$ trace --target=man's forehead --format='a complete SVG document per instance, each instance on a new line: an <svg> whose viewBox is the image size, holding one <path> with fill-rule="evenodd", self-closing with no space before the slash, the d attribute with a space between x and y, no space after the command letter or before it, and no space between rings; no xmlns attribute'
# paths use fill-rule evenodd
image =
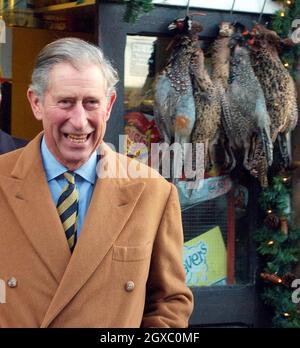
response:
<svg viewBox="0 0 300 348"><path fill-rule="evenodd" d="M79 76L82 78L90 73L92 75L96 74L97 78L103 75L102 70L99 66L91 63L81 64L83 65L79 67L75 66L68 62L61 62L56 64L55 64L50 71L50 77L56 76L60 77L61 76L67 76L71 74L75 76Z"/></svg>
<svg viewBox="0 0 300 348"><path fill-rule="evenodd" d="M68 64L68 65L57 64L51 71L49 75L49 87L57 84L59 88L66 88L74 86L74 87L79 86L83 88L96 88L105 87L106 83L100 68L94 65L88 66L80 70L76 69Z"/></svg>

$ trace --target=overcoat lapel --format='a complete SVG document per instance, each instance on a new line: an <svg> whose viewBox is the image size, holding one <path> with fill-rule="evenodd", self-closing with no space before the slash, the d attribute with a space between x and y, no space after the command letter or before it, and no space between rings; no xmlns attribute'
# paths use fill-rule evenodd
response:
<svg viewBox="0 0 300 348"><path fill-rule="evenodd" d="M43 320L42 327L47 327L70 301L83 286L101 262L122 230L130 216L144 188L144 183L129 183L127 179L107 178L98 178L95 187L90 207L82 230L75 249L65 272L63 278L50 306ZM101 172L104 168L110 172L110 168L115 168L117 157L115 153L107 149L105 158L101 160Z"/></svg>
<svg viewBox="0 0 300 348"><path fill-rule="evenodd" d="M16 164L12 173L11 177L0 177L0 185L15 216L22 229L41 260L47 267L54 279L59 283L65 270L71 256L61 223L54 204L52 198L47 182L42 163L40 151L40 147L41 133L24 149Z"/></svg>

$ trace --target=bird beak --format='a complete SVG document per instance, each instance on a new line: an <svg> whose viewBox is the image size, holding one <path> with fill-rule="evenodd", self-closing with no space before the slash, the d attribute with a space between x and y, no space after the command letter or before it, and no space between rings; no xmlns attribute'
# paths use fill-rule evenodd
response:
<svg viewBox="0 0 300 348"><path fill-rule="evenodd" d="M175 23L171 23L168 27L169 30L173 30L176 29L176 24Z"/></svg>

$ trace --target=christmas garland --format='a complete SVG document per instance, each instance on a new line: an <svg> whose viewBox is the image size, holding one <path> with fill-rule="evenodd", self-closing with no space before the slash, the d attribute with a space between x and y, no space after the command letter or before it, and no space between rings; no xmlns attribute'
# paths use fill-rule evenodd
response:
<svg viewBox="0 0 300 348"><path fill-rule="evenodd" d="M124 2L126 6L124 17L124 20L127 22L133 23L144 13L146 13L152 10L154 6L152 3L152 0L123 0L123 4Z"/></svg>
<svg viewBox="0 0 300 348"><path fill-rule="evenodd" d="M265 266L263 271L260 275L265 282L265 286L262 294L262 298L265 303L274 309L273 323L274 327L300 327L300 311L296 303L293 302L292 294L295 289L292 282L297 278L292 272L292 267L298 262L299 248L297 245L297 240L300 236L300 229L293 226L292 221L292 217L289 211L290 190L288 186L290 180L286 175L282 176L278 175L273 178L272 184L261 192L259 202L261 209L265 212L264 225L255 233L254 238L258 244L257 251L262 255L265 262Z"/></svg>
<svg viewBox="0 0 300 348"><path fill-rule="evenodd" d="M300 24L300 0L282 0L278 1L283 4L282 10L277 11L271 19L271 29L277 32L280 37L284 38L291 37L292 31L295 30L297 24L293 21L299 19L299 26ZM291 75L295 78L295 64L300 56L300 46L298 43L293 45L288 45L282 48L281 59L285 67L290 71ZM300 35L299 37L299 43L300 41Z"/></svg>
<svg viewBox="0 0 300 348"><path fill-rule="evenodd" d="M261 192L259 200L260 207L265 215L263 226L255 232L254 238L258 245L257 251L262 257L264 263L264 267L263 271L260 275L264 282L264 286L262 294L263 301L273 309L273 317L272 322L274 327L285 328L300 328L300 309L293 296L296 276L292 272L293 268L299 261L299 246L296 244L300 236L300 229L295 227L292 222L292 217L290 213L290 180L288 174L273 176L272 184ZM283 8L272 17L270 25L271 29L277 32L283 38L291 37L292 27L294 19L300 19L300 0L282 0ZM293 77L295 77L294 70L296 61L300 56L300 44L295 44L288 47L284 47L281 53L281 58L284 65L290 72Z"/></svg>

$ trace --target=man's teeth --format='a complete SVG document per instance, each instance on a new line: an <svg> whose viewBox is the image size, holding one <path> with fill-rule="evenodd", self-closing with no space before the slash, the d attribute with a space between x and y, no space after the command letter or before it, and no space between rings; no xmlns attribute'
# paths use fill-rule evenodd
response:
<svg viewBox="0 0 300 348"><path fill-rule="evenodd" d="M88 135L87 134L79 135L72 134L68 134L67 138L73 142L80 143L84 143L87 139Z"/></svg>

